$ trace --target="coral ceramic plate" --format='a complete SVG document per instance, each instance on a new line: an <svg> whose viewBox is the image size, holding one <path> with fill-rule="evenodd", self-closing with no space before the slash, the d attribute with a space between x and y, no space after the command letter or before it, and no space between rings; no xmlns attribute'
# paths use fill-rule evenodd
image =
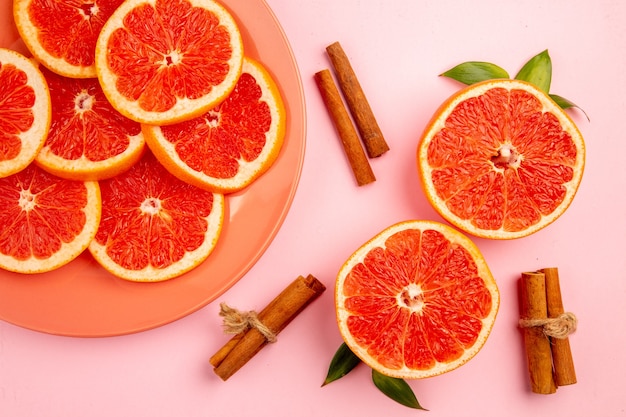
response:
<svg viewBox="0 0 626 417"><path fill-rule="evenodd" d="M289 44L281 27L268 5L262 0L221 0L238 20L243 37L246 55L263 62L278 83L286 103L288 119L286 138L281 154L270 170L247 189L229 197L225 225L218 245L207 261L194 270L176 279L159 283L133 283L116 278L105 271L86 253L68 265L49 273L30 276L12 273L0 270L0 319L33 330L67 336L95 337L128 334L164 325L192 313L215 299L241 278L258 260L276 235L291 205L301 173L305 144L305 113L302 86L297 66ZM27 53L13 25L10 0L0 0L0 46Z"/></svg>

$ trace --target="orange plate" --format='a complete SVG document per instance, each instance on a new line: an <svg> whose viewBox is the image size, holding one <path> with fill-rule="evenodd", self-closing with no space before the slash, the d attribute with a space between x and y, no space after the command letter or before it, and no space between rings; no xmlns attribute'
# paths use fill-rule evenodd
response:
<svg viewBox="0 0 626 417"><path fill-rule="evenodd" d="M271 169L247 189L228 198L226 220L218 245L207 261L194 270L178 278L160 283L132 283L117 278L104 271L86 252L66 266L49 273L31 276L17 274L0 270L0 319L32 330L61 335L91 337L120 335L137 332L163 325L192 313L215 299L241 278L257 261L272 241L283 222L293 199L301 173L305 144L305 108L301 81L293 53L281 27L268 5L262 0L221 0L222 4L226 6L237 19L243 36L246 55L263 62L278 83L284 98L288 117L285 143L279 157ZM11 0L0 0L0 46L26 52L12 21Z"/></svg>

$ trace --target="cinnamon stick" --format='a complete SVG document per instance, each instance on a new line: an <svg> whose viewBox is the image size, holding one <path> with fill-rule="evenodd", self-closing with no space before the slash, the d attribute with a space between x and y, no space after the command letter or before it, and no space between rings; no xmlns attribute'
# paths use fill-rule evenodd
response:
<svg viewBox="0 0 626 417"><path fill-rule="evenodd" d="M561 386L573 384L577 382L576 376L570 344L568 338L559 338L551 337L552 356L554 368L554 375L557 386ZM545 275L546 285L547 313L549 318L557 318L565 313L562 300L558 270L558 268L545 268L540 271Z"/></svg>
<svg viewBox="0 0 626 417"><path fill-rule="evenodd" d="M321 94L323 100L341 140L342 144L358 185L360 186L368 184L375 181L376 179L366 156L361 145L356 131L354 127L329 70L325 69L315 74L315 79Z"/></svg>
<svg viewBox="0 0 626 417"><path fill-rule="evenodd" d="M326 287L311 274L305 278L300 276L287 287L257 315L260 320L275 336L279 333L308 305L325 291ZM222 380L226 381L262 349L268 342L267 338L256 328L251 328L236 335L211 357L209 362L214 366L214 371Z"/></svg>
<svg viewBox="0 0 626 417"><path fill-rule="evenodd" d="M541 326L523 326L524 342L526 351L528 368L532 392L542 394L551 394L556 392L556 385L553 377L551 348L549 338L544 334ZM547 310L545 276L539 272L526 272L521 274L521 314L522 320L539 320L547 318Z"/></svg>
<svg viewBox="0 0 626 417"><path fill-rule="evenodd" d="M369 157L372 158L378 157L389 150L389 146L386 142L367 99L349 60L339 42L335 42L326 48L327 53L330 59L337 77L339 85L342 91L366 149Z"/></svg>

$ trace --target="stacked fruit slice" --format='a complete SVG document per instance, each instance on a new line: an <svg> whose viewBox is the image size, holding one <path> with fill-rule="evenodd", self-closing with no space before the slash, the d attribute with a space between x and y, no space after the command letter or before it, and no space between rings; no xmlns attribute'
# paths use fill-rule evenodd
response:
<svg viewBox="0 0 626 417"><path fill-rule="evenodd" d="M285 109L277 86L262 64L245 56L241 34L233 16L218 1L174 0L98 0L80 5L34 0L14 0L14 18L20 34L35 59L31 60L5 49L0 52L0 106L0 133L4 139L0 155L0 186L3 191L0 203L0 268L27 273L50 271L71 261L88 247L95 259L116 276L133 281L159 281L176 277L200 264L214 250L224 222L225 195L246 188L274 163L282 146L285 130ZM86 236L79 244L75 235ZM64 235L58 228L72 230Z"/></svg>

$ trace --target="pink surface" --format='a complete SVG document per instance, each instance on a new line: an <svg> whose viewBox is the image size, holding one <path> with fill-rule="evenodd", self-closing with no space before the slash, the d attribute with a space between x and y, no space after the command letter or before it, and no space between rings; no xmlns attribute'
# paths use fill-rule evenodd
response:
<svg viewBox="0 0 626 417"><path fill-rule="evenodd" d="M501 288L501 307L493 332L479 355L453 373L410 383L430 416L480 415L485 416L618 416L626 414L623 380L626 369L623 353L626 342L623 320L626 314L626 263L622 248L626 233L626 176L622 171L626 142L614 126L626 112L626 53L626 3L614 0L588 1L513 2L403 1L316 0L307 2L267 0L288 36L302 75L307 108L307 146L300 185L286 221L265 253L240 281L209 305L171 324L131 335L88 339L48 335L0 321L0 416L35 416L316 416L415 415L419 412L392 403L374 388L363 366L341 380L320 389L328 363L341 341L335 322L332 293L334 277L344 260L368 238L397 221L415 218L440 220L419 189L414 160L416 141L435 108L460 85L436 75L464 60L494 61L514 74L527 58L547 48L554 62L553 91L584 107L591 121L575 110L572 114L587 142L587 165L582 184L572 206L556 223L532 236L504 243L475 238ZM517 281L521 271L558 266L566 309L579 316L579 330L570 338L579 382L546 397L530 393L518 321ZM353 63L392 151L371 163L378 180L365 187L357 188L312 77L315 72L329 66L324 47L339 40ZM242 309L260 309L299 274L314 274L330 288L279 336L279 342L266 348L226 383L216 378L207 360L226 340L217 312L221 301Z"/></svg>

